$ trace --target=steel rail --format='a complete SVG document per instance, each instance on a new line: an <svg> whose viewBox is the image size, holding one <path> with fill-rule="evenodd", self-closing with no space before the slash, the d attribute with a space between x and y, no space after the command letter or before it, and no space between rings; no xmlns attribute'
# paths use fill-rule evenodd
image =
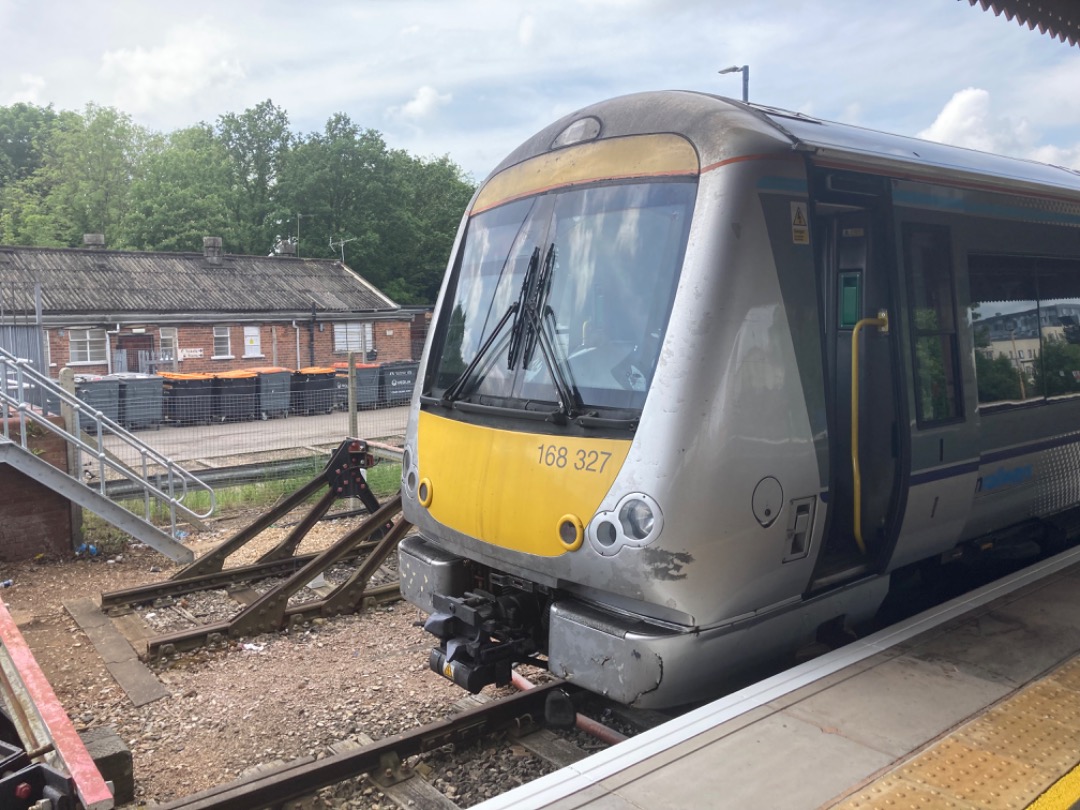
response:
<svg viewBox="0 0 1080 810"><path fill-rule="evenodd" d="M129 606L151 602L160 598L180 596L200 591L220 589L228 585L281 576L290 575L318 556L318 551L284 559L233 567L180 580L166 580L162 582L102 593L100 608L106 612ZM355 551L362 553L374 547L377 542L369 541L358 546Z"/></svg>
<svg viewBox="0 0 1080 810"><path fill-rule="evenodd" d="M573 693L580 691L578 687L562 681L555 681L507 698L490 702L447 719L352 750L314 761L309 757L285 765L280 768L216 787L159 807L159 810L260 810L310 795L321 788L379 769L390 767L388 763L402 762L408 757L433 750L445 745L469 743L491 733L509 728L531 728L541 724L548 695L557 690Z"/></svg>

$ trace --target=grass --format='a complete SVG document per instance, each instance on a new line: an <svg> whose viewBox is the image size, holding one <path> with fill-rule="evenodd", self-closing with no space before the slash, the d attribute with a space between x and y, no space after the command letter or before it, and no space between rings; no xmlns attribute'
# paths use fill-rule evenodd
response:
<svg viewBox="0 0 1080 810"><path fill-rule="evenodd" d="M212 517L222 517L240 511L268 509L307 483L322 470L322 461L312 463L311 472L280 479L268 478L264 480L233 486L223 486L215 489L215 506ZM89 511L84 511L83 530L85 542L95 544L103 553L116 553L126 545L128 535ZM398 492L402 466L396 462L382 461L367 471L367 480L372 492L381 501ZM202 492L192 492L184 501L185 506L197 513L205 512L209 505L209 496ZM168 522L168 511L159 505L152 504L152 520L159 524ZM145 513L143 501L136 499L120 503L130 511L141 516ZM325 490L319 489L307 502L314 502L323 496Z"/></svg>

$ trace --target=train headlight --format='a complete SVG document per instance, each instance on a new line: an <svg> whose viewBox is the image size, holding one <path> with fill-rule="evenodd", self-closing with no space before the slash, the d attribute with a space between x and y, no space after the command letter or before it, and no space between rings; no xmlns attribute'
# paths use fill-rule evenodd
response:
<svg viewBox="0 0 1080 810"><path fill-rule="evenodd" d="M633 498L625 503L620 512L620 521L625 533L636 540L644 540L652 533L655 522L655 517L650 505L641 499Z"/></svg>
<svg viewBox="0 0 1080 810"><path fill-rule="evenodd" d="M586 530L586 535L593 549L605 557L615 555L625 546L640 548L656 541L663 530L664 519L663 513L655 499L645 493L635 492L623 495L611 511L602 511L594 515Z"/></svg>

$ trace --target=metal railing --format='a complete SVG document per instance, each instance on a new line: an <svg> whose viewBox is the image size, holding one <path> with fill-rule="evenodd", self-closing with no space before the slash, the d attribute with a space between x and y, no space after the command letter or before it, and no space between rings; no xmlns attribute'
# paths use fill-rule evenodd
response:
<svg viewBox="0 0 1080 810"><path fill-rule="evenodd" d="M17 443L28 452L28 426L33 424L61 438L75 455L67 476L106 498L106 482L121 479L131 482L143 502L143 519L150 524L157 503L168 510L171 536L176 537L177 510L197 518L206 518L214 511L215 499L213 488L135 436L120 425L73 395L55 381L37 371L28 360L18 358L0 347L0 417L3 421L3 441ZM133 454L133 463L123 463L114 450L106 449L105 434L111 434L110 444L114 447L118 441ZM71 416L66 426L57 425L44 414L55 406L57 411L69 407ZM206 492L208 505L203 512L184 504L195 492ZM14 418L19 423L19 438L13 441L10 426ZM35 401L41 406L48 401L49 407L35 407ZM80 471L87 481L79 480Z"/></svg>

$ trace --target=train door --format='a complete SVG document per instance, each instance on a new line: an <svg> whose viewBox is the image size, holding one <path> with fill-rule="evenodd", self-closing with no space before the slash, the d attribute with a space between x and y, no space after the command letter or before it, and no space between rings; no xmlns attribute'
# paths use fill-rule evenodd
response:
<svg viewBox="0 0 1080 810"><path fill-rule="evenodd" d="M883 196L872 204L834 203L818 202L815 212L815 230L817 234L819 285L823 303L826 356L826 397L828 405L830 475L825 536L809 590L816 591L881 569L893 545L902 489L902 407L898 352L896 348L894 295L897 274L888 231L887 202Z"/></svg>

